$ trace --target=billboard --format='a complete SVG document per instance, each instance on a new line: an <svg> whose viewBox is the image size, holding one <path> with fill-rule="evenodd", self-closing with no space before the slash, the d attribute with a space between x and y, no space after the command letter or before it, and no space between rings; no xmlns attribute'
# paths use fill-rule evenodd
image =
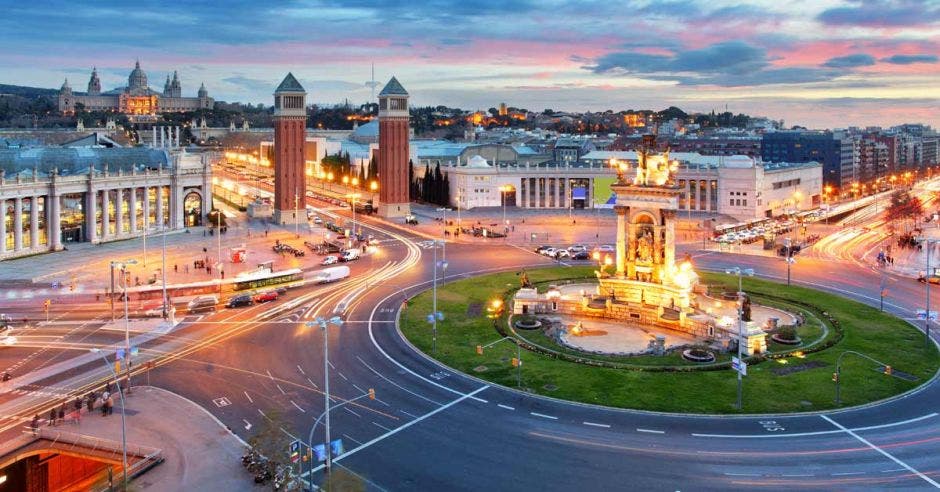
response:
<svg viewBox="0 0 940 492"><path fill-rule="evenodd" d="M610 187L617 181L617 176L611 177L598 177L594 178L593 183L594 184L592 192L594 201L594 206L598 208L612 208L615 203L615 195L613 191Z"/></svg>

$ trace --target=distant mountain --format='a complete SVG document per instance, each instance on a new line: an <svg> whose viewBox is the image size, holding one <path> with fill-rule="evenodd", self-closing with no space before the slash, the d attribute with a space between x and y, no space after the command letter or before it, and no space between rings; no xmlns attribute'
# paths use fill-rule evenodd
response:
<svg viewBox="0 0 940 492"><path fill-rule="evenodd" d="M4 84L0 84L0 94L14 95L29 98L34 98L42 96L54 96L58 94L58 89L53 89L30 87Z"/></svg>

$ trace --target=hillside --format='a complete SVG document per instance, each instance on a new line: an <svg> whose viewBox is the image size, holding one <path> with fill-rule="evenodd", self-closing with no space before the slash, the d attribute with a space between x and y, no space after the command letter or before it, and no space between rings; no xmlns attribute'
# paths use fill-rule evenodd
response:
<svg viewBox="0 0 940 492"><path fill-rule="evenodd" d="M6 94L19 96L27 98L33 98L41 96L54 96L58 94L58 89L51 89L31 87L12 85L4 84L0 84L0 94Z"/></svg>

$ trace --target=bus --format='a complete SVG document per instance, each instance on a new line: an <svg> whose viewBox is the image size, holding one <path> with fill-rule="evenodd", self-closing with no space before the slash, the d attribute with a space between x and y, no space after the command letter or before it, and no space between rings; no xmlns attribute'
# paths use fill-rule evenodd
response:
<svg viewBox="0 0 940 492"><path fill-rule="evenodd" d="M269 287L288 287L297 285L303 281L303 271L299 269L290 269L277 272L261 272L253 273L237 278L233 285L233 291L254 290Z"/></svg>

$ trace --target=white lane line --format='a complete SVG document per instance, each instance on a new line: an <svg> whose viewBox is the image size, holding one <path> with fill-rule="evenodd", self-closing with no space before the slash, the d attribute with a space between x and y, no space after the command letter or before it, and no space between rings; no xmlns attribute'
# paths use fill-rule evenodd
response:
<svg viewBox="0 0 940 492"><path fill-rule="evenodd" d="M885 473L890 473L894 472L903 471L906 469L902 468L896 468L894 469L883 470L880 472Z"/></svg>
<svg viewBox="0 0 940 492"><path fill-rule="evenodd" d="M300 364L296 365L296 366L301 373L301 374L306 375L306 374L302 368L302 367L298 365Z"/></svg>
<svg viewBox="0 0 940 492"><path fill-rule="evenodd" d="M534 412L530 412L530 415L553 420L557 420L559 418L557 417Z"/></svg>
<svg viewBox="0 0 940 492"><path fill-rule="evenodd" d="M277 388L279 389L281 393L286 395L286 392L281 388L279 384L276 383Z"/></svg>
<svg viewBox="0 0 940 492"><path fill-rule="evenodd" d="M313 387L318 389L318 385L312 381L308 376L306 379Z"/></svg>
<svg viewBox="0 0 940 492"><path fill-rule="evenodd" d="M328 361L328 363L331 369L335 369L335 366L332 364L333 363Z"/></svg>
<svg viewBox="0 0 940 492"><path fill-rule="evenodd" d="M352 410L347 407L344 407L344 410L356 416L357 417L361 418L361 415Z"/></svg>
<svg viewBox="0 0 940 492"><path fill-rule="evenodd" d="M868 441L851 430L841 425L825 415L820 415L820 417L837 427L884 456L888 458L900 466L915 474L936 488L940 489L940 484L897 458Z"/></svg>
<svg viewBox="0 0 940 492"><path fill-rule="evenodd" d="M811 477L815 475L811 474L782 474L779 476L784 477Z"/></svg>
<svg viewBox="0 0 940 492"><path fill-rule="evenodd" d="M835 476L841 476L856 475L863 474L866 472L858 471L856 472L847 472L833 473L830 475Z"/></svg>
<svg viewBox="0 0 940 492"><path fill-rule="evenodd" d="M640 428L636 428L637 432L648 433L659 434L663 434L666 432L665 431L649 429Z"/></svg>
<svg viewBox="0 0 940 492"><path fill-rule="evenodd" d="M591 426L605 428L610 428L611 426L607 424L596 423L592 422L585 421L584 420L583 425Z"/></svg>
<svg viewBox="0 0 940 492"><path fill-rule="evenodd" d="M274 381L274 379L272 375L269 370L266 370L266 372L269 378L273 381Z"/></svg>
<svg viewBox="0 0 940 492"><path fill-rule="evenodd" d="M502 404L497 404L498 407L508 410L515 410L515 408L514 407Z"/></svg>
<svg viewBox="0 0 940 492"><path fill-rule="evenodd" d="M372 423L377 426L387 431L392 431L392 429L377 423L373 421Z"/></svg>
<svg viewBox="0 0 940 492"><path fill-rule="evenodd" d="M357 385L355 384L351 384L361 393L366 393L368 392L364 390Z"/></svg>
<svg viewBox="0 0 940 492"><path fill-rule="evenodd" d="M376 397L375 400L384 405L388 407L389 406L391 406L386 402Z"/></svg>
<svg viewBox="0 0 940 492"><path fill-rule="evenodd" d="M248 431L251 429L252 425L247 419L243 419L243 421L245 424L245 430Z"/></svg>
<svg viewBox="0 0 940 492"><path fill-rule="evenodd" d="M756 477L763 476L759 474L747 473L733 473L725 472L724 475L733 476L739 476Z"/></svg>
<svg viewBox="0 0 940 492"><path fill-rule="evenodd" d="M417 416L406 411L400 409L399 411L404 414L410 417L414 418L418 418Z"/></svg>
<svg viewBox="0 0 940 492"><path fill-rule="evenodd" d="M835 434L844 432L840 430L829 430L827 431L819 431L798 433L780 434L753 434L743 435L721 434L714 434L692 433L691 435L697 437L724 438L775 438L798 437ZM849 429L852 431L862 431L880 429L904 425L932 418L940 415L936 412L914 418L901 421L883 424Z"/></svg>
<svg viewBox="0 0 940 492"><path fill-rule="evenodd" d="M268 418L265 414L261 409L257 409L260 415L261 414L264 418Z"/></svg>
<svg viewBox="0 0 940 492"><path fill-rule="evenodd" d="M341 378L342 377L344 380L348 381L348 378L340 372L337 371L337 372Z"/></svg>
<svg viewBox="0 0 940 492"><path fill-rule="evenodd" d="M292 400L289 401L299 410L303 413L306 413L306 411L298 405Z"/></svg>
<svg viewBox="0 0 940 492"><path fill-rule="evenodd" d="M391 384L408 393L418 397L439 406L443 404L424 396L409 390L389 379L383 375L367 364L367 363L357 355L357 359L366 367L374 373Z"/></svg>
<svg viewBox="0 0 940 492"><path fill-rule="evenodd" d="M357 444L362 444L362 442L357 440L354 438L353 438L347 434L344 433L341 435L350 441L351 441Z"/></svg>
<svg viewBox="0 0 940 492"><path fill-rule="evenodd" d="M435 409L423 415L381 435L337 457L334 461L339 461L391 436L396 434L445 410L469 398L473 398L477 394L490 387L487 385L479 388ZM324 469L324 464L319 466L301 476L301 478L311 473ZM380 424L375 425L382 427Z"/></svg>
<svg viewBox="0 0 940 492"><path fill-rule="evenodd" d="M253 403L253 400L247 392L248 391L244 391L245 396L246 396L250 403Z"/></svg>

